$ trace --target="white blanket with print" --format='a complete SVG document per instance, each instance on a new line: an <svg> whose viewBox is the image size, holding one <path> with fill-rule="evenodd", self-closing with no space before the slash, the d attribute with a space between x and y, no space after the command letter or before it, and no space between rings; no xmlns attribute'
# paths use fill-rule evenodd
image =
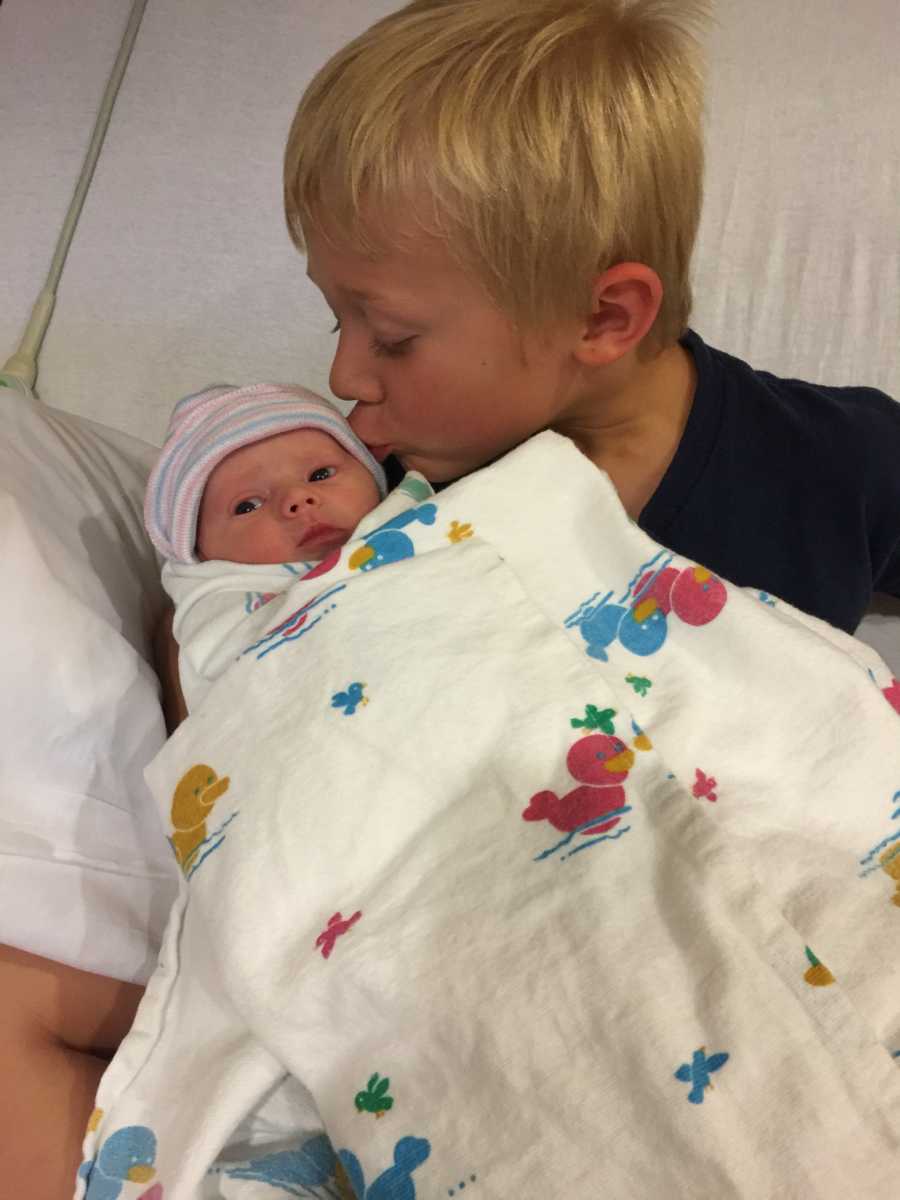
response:
<svg viewBox="0 0 900 1200"><path fill-rule="evenodd" d="M735 589L650 542L626 517L608 481L565 440L548 433L423 503L395 492L334 564L250 613L251 637L147 772L186 875L157 970L131 1033L102 1080L78 1188L93 1200L358 1196L370 1200L630 1197L879 1198L895 1193L900 1157L900 686L863 645L762 595Z"/></svg>

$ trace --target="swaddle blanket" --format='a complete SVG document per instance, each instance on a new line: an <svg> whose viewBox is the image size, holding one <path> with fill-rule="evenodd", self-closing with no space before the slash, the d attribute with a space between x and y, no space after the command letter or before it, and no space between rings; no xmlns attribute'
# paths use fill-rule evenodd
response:
<svg viewBox="0 0 900 1200"><path fill-rule="evenodd" d="M247 564L217 560L189 563L169 559L163 567L162 584L175 605L173 632L179 647L179 676L187 707L191 712L204 697L211 683L236 661L251 642L265 635L271 624L271 609L262 610L301 578L312 579L328 574L330 580L342 556L337 550L321 562L266 564ZM410 471L396 490L359 523L353 548L342 555L350 571L360 568L367 570L413 553L413 542L402 531L404 525L424 519L432 510L424 506L413 516L410 511L411 502L428 500L434 492L423 476ZM378 530L382 530L374 541L364 538ZM311 613L311 621L316 621L320 613Z"/></svg>
<svg viewBox="0 0 900 1200"><path fill-rule="evenodd" d="M763 594L742 591L651 543L626 517L608 480L562 438L546 433L430 500L413 502L266 606L267 630L251 639L147 773L168 822L185 876L157 970L131 1032L101 1083L80 1180L91 1200L351 1196L366 1200L550 1197L880 1197L894 1194L900 1174L900 685L865 647Z"/></svg>

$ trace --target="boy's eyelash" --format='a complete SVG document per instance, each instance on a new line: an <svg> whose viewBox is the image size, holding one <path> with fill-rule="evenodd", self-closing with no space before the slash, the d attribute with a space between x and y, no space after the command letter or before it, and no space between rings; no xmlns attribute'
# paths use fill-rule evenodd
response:
<svg viewBox="0 0 900 1200"><path fill-rule="evenodd" d="M376 355L384 355L390 357L397 357L402 356L416 339L416 334L393 342L386 342L374 337L371 342L371 350ZM337 318L330 332L334 334L341 331L341 321Z"/></svg>
<svg viewBox="0 0 900 1200"><path fill-rule="evenodd" d="M408 352L411 345L415 340L415 335L393 342L387 343L373 338L371 345L372 352L376 355L384 355L390 357L399 357Z"/></svg>

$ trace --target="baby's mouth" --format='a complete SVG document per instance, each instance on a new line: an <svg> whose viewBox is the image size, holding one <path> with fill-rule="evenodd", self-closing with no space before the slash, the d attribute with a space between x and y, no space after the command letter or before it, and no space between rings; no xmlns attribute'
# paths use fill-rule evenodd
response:
<svg viewBox="0 0 900 1200"><path fill-rule="evenodd" d="M317 524L309 527L298 543L298 549L302 551L305 557L309 557L313 554L322 556L330 551L343 545L348 539L348 533L336 527L323 524Z"/></svg>

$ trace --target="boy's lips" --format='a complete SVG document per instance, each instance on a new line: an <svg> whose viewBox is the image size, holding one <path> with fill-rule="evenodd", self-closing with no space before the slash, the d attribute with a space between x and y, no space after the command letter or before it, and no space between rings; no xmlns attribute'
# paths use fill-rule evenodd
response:
<svg viewBox="0 0 900 1200"><path fill-rule="evenodd" d="M391 447L389 443L377 444L365 443L367 448L374 458L380 463L391 453Z"/></svg>

